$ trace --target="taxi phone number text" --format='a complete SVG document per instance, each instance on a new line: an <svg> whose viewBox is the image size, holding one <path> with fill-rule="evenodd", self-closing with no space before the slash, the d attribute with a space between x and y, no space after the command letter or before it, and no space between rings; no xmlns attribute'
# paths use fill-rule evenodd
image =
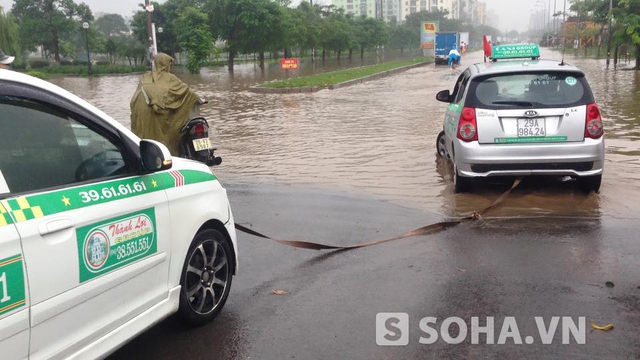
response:
<svg viewBox="0 0 640 360"><path fill-rule="evenodd" d="M116 255L116 259L119 260L130 257L142 252L146 252L151 246L148 236L135 241L131 241L125 244L115 246L114 254Z"/></svg>
<svg viewBox="0 0 640 360"><path fill-rule="evenodd" d="M146 185L142 181L138 181L131 184L122 184L117 187L103 187L100 191L96 190L92 190L79 192L79 194L82 198L82 202L85 203L107 199L146 191L147 189Z"/></svg>

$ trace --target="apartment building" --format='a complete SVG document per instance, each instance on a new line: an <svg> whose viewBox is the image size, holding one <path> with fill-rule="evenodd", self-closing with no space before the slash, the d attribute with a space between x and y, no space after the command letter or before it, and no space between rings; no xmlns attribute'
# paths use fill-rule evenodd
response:
<svg viewBox="0 0 640 360"><path fill-rule="evenodd" d="M477 3L477 0L333 0L332 4L339 8L343 8L346 12L358 16L363 15L370 17L381 18L388 22L394 19L399 22L404 20L407 15L421 11L447 11L449 14L449 18L460 19L471 22L476 22L481 16L484 20L486 8L485 3Z"/></svg>
<svg viewBox="0 0 640 360"><path fill-rule="evenodd" d="M481 25L485 25L487 23L486 18L487 18L486 9L486 4L484 3L478 2L477 5L476 10L476 14L477 24Z"/></svg>
<svg viewBox="0 0 640 360"><path fill-rule="evenodd" d="M346 13L352 14L356 16L360 16L362 15L375 18L378 17L377 10L377 3L385 0L332 0L332 4L338 8L343 8Z"/></svg>

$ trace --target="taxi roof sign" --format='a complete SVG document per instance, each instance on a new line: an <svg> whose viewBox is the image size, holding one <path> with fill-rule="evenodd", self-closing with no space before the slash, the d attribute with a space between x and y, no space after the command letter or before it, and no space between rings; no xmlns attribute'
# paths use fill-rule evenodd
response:
<svg viewBox="0 0 640 360"><path fill-rule="evenodd" d="M540 57L540 50L538 44L514 44L512 45L499 45L491 47L491 53L490 58L494 61L498 59L508 59L529 58L536 59Z"/></svg>

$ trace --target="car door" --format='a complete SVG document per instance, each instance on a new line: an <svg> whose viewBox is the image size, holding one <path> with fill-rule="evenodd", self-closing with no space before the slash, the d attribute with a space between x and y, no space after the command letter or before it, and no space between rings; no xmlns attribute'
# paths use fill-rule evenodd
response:
<svg viewBox="0 0 640 360"><path fill-rule="evenodd" d="M4 96L0 93L0 152L8 155L0 159L0 165L10 193L2 202L20 234L30 287L31 313L30 358L60 358L74 354L158 303L168 296L169 246L170 223L166 194L167 174L138 174L137 157L132 155L126 138L106 122L90 118L96 115L59 98L49 101L50 94L31 89L23 96Z"/></svg>
<svg viewBox="0 0 640 360"><path fill-rule="evenodd" d="M452 147L451 149L452 142L457 136L457 128L461 113L464 106L464 95L470 76L469 70L467 70L459 76L456 82L453 93L451 95L452 102L447 107L445 118L445 132L449 140L447 146L449 154L454 154Z"/></svg>
<svg viewBox="0 0 640 360"><path fill-rule="evenodd" d="M18 233L6 209L0 203L0 354L7 359L22 359L28 357L29 345L29 301L27 279L24 269L24 261ZM0 168L0 194L4 193L2 172Z"/></svg>

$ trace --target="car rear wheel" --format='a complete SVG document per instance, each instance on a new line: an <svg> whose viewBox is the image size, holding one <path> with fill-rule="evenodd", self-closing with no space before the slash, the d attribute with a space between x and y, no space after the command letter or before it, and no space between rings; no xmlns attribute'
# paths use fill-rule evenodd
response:
<svg viewBox="0 0 640 360"><path fill-rule="evenodd" d="M453 171L454 193L461 193L468 192L472 191L474 179L469 177L460 176L458 173L458 168L454 161Z"/></svg>
<svg viewBox="0 0 640 360"><path fill-rule="evenodd" d="M182 272L179 311L183 318L188 324L197 326L202 325L214 319L221 311L228 297L232 281L232 272L231 267L233 263L232 254L229 243L224 235L216 230L208 229L198 233L193 240L186 257Z"/></svg>
<svg viewBox="0 0 640 360"><path fill-rule="evenodd" d="M589 194L591 192L598 192L601 185L602 175L598 175L594 176L590 176L582 177L578 178L578 182L581 189L585 194Z"/></svg>
<svg viewBox="0 0 640 360"><path fill-rule="evenodd" d="M445 133L446 132L442 131L438 134L436 143L437 155L440 157L446 158L447 154L446 144Z"/></svg>

